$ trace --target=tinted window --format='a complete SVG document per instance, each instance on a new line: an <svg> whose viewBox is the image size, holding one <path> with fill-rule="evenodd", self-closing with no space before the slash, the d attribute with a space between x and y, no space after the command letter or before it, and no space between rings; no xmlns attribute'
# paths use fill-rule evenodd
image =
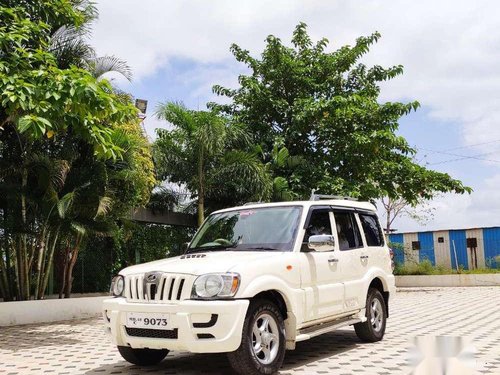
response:
<svg viewBox="0 0 500 375"><path fill-rule="evenodd" d="M315 235L330 235L332 234L329 214L329 210L314 210L311 215L308 223L306 227L306 232L304 236L303 244L303 250L308 250L307 245L310 236Z"/></svg>
<svg viewBox="0 0 500 375"><path fill-rule="evenodd" d="M355 220L354 213L348 212L334 212L338 236L339 246L340 250L346 250L361 247L362 245L362 241L359 229Z"/></svg>
<svg viewBox="0 0 500 375"><path fill-rule="evenodd" d="M379 224L377 219L375 215L360 214L359 217L361 222L368 246L383 246L384 242L382 232Z"/></svg>

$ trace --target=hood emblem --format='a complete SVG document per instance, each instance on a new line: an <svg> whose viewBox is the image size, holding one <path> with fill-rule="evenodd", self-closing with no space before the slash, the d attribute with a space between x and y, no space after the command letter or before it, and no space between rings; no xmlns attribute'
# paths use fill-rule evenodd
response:
<svg viewBox="0 0 500 375"><path fill-rule="evenodd" d="M162 277L162 272L151 272L145 273L143 281L143 291L145 300L154 300L159 289L159 285Z"/></svg>

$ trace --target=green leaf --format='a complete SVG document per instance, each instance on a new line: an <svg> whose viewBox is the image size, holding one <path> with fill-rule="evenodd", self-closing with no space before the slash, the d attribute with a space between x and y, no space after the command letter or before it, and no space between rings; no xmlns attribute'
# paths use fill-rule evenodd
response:
<svg viewBox="0 0 500 375"><path fill-rule="evenodd" d="M76 194L73 190L72 192L66 194L59 200L57 204L57 208L60 218L64 219L69 212L72 206L75 199Z"/></svg>
<svg viewBox="0 0 500 375"><path fill-rule="evenodd" d="M20 133L24 133L29 130L33 122L33 120L31 116L26 115L18 119L17 126Z"/></svg>

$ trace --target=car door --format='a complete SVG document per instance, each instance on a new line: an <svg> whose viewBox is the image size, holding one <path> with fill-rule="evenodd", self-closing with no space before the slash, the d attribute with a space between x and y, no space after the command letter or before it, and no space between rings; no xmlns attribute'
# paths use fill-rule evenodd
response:
<svg viewBox="0 0 500 375"><path fill-rule="evenodd" d="M305 320L308 321L338 315L344 312L344 288L342 277L339 271L342 266L338 258L338 248L332 251L318 252L308 249L307 243L310 236L323 234L335 236L332 224L333 214L330 207L316 207L310 209L305 225L305 233L302 242L302 246L300 254L301 276L301 286L305 293L305 306L307 306L305 313Z"/></svg>
<svg viewBox="0 0 500 375"><path fill-rule="evenodd" d="M338 257L341 264L340 274L339 276L344 285L344 307L345 311L351 311L358 310L364 307L366 299L364 291L364 277L367 267L367 253L360 229L357 215L354 210L344 209L334 209L333 212L336 234L338 239L339 255Z"/></svg>

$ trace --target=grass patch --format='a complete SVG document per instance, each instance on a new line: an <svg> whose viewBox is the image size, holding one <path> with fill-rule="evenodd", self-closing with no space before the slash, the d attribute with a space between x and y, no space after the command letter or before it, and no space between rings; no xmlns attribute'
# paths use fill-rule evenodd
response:
<svg viewBox="0 0 500 375"><path fill-rule="evenodd" d="M456 270L444 267L439 265L435 266L428 260L423 260L422 262L418 263L397 264L394 271L394 275L439 275L462 274L483 274L500 273L500 269L496 268L482 268L471 270L466 270L460 267L458 271Z"/></svg>

